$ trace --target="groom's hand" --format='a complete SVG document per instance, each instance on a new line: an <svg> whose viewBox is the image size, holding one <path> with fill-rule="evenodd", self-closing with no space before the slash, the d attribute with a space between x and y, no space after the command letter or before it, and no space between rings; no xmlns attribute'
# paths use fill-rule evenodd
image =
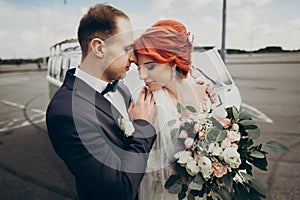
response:
<svg viewBox="0 0 300 200"><path fill-rule="evenodd" d="M140 119L150 122L148 123L152 123L155 121L157 114L157 110L153 96L153 95L145 86L141 91L137 100L136 103L133 102L132 101L128 110L129 115L132 121L135 120Z"/></svg>

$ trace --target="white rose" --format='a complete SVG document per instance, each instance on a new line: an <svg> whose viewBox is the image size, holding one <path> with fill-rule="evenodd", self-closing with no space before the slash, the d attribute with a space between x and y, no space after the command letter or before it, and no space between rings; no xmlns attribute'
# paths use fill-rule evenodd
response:
<svg viewBox="0 0 300 200"><path fill-rule="evenodd" d="M224 149L231 146L231 142L227 136L221 143L221 147Z"/></svg>
<svg viewBox="0 0 300 200"><path fill-rule="evenodd" d="M232 125L232 129L235 131L238 131L239 129L239 125L237 123L233 123Z"/></svg>
<svg viewBox="0 0 300 200"><path fill-rule="evenodd" d="M187 149L188 147L188 149L191 148L193 146L194 140L195 139L189 137L187 138L186 139L184 143Z"/></svg>
<svg viewBox="0 0 300 200"><path fill-rule="evenodd" d="M185 151L179 155L179 160L176 162L182 165L184 165L188 163L189 161L193 160L192 155L191 157L192 153L188 151Z"/></svg>
<svg viewBox="0 0 300 200"><path fill-rule="evenodd" d="M240 155L237 151L238 150L232 147L227 147L223 152L224 161L232 168L238 168L240 166L241 162Z"/></svg>
<svg viewBox="0 0 300 200"><path fill-rule="evenodd" d="M187 172L192 176L194 176L198 174L200 170L198 166L197 165L195 160L192 160L188 162L186 166Z"/></svg>
<svg viewBox="0 0 300 200"><path fill-rule="evenodd" d="M211 174L212 174L212 163L210 159L208 157L204 156L200 158L198 164L199 167L202 174L205 179L209 179Z"/></svg>
<svg viewBox="0 0 300 200"><path fill-rule="evenodd" d="M240 134L234 131L227 131L227 137L230 141L231 142L235 142L240 140L241 136Z"/></svg>
<svg viewBox="0 0 300 200"><path fill-rule="evenodd" d="M223 151L219 144L217 143L212 143L209 145L208 152L212 153L212 155L217 156L219 156L222 152Z"/></svg>
<svg viewBox="0 0 300 200"><path fill-rule="evenodd" d="M127 120L122 117L121 116L118 120L119 125L121 129L122 130L123 130L126 136L131 136L135 130L135 129L131 121Z"/></svg>

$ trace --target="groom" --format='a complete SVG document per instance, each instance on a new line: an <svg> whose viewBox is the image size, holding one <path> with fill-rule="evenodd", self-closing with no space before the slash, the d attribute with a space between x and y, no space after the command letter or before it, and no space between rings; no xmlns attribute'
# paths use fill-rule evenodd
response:
<svg viewBox="0 0 300 200"><path fill-rule="evenodd" d="M140 93L137 103L131 103L129 91L123 83L118 80L124 77L130 66L135 60L133 52L133 35L128 16L121 11L108 5L100 4L90 8L86 15L81 19L78 30L78 38L82 52L82 60L80 65L75 69L68 70L64 82L49 104L46 117L48 131L51 142L56 152L66 164L76 179L76 186L79 198L84 200L115 199L130 200L137 199L137 192L145 171L148 155L156 138L155 128L150 124L155 120L157 110L151 93L145 89Z"/></svg>

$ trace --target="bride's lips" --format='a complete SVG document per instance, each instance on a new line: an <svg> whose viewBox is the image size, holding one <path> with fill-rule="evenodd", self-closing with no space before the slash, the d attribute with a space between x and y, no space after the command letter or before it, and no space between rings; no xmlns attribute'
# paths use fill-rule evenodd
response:
<svg viewBox="0 0 300 200"><path fill-rule="evenodd" d="M153 82L152 81L150 82L145 82L145 84L148 88Z"/></svg>

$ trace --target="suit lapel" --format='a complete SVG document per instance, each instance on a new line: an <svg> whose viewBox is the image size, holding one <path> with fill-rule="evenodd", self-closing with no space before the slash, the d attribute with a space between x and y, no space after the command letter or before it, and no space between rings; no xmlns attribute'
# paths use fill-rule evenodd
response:
<svg viewBox="0 0 300 200"><path fill-rule="evenodd" d="M93 105L104 113L115 121L117 122L117 120L121 115L119 111L105 98L99 93L83 81L81 79L74 77L75 69L67 70L67 74L64 83L69 89L73 90L73 95L75 95L87 101L91 104Z"/></svg>

